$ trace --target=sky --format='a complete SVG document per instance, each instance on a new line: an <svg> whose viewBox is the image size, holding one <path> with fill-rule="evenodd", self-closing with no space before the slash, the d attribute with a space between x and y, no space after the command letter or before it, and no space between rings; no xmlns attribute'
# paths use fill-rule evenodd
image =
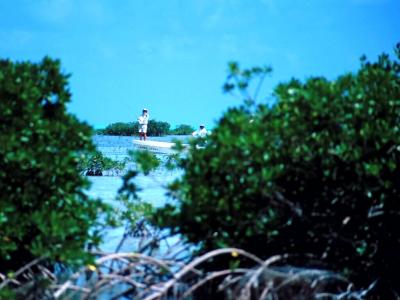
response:
<svg viewBox="0 0 400 300"><path fill-rule="evenodd" d="M396 43L400 42L400 0L121 0L0 0L0 57L18 61L28 60L37 62L47 55L61 60L63 72L71 74L69 87L72 93L72 100L68 107L68 111L97 128L102 128L114 122L135 122L143 107L147 108L152 119L169 122L173 127L179 124L187 124L197 127L201 122L212 128L228 107L241 105L242 100L222 92L222 86L226 79L228 62L237 61L242 68L270 65L274 72L265 80L258 102L265 101L277 83L287 81L294 77L303 80L312 76L323 76L332 79L346 72L356 72L362 53L373 61L381 52L392 53Z"/></svg>

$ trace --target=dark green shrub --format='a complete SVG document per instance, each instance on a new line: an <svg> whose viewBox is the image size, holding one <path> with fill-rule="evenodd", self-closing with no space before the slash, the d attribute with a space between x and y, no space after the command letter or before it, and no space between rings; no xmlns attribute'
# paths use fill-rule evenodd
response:
<svg viewBox="0 0 400 300"><path fill-rule="evenodd" d="M128 123L118 122L109 125L104 129L96 131L100 134L106 135L125 136L138 136L138 122ZM149 122L147 136L163 136L169 134L170 128L170 124L166 122L158 121L150 119Z"/></svg>
<svg viewBox="0 0 400 300"><path fill-rule="evenodd" d="M100 133L106 135L127 136L137 135L138 133L138 124L136 123L128 123L118 122L109 125L104 129L101 130Z"/></svg>
<svg viewBox="0 0 400 300"><path fill-rule="evenodd" d="M86 244L97 244L100 238L99 233L101 229L98 215L110 209L99 201L88 198L83 191L89 186L87 180L80 176L77 167L80 156L94 149L91 139L91 128L67 112L66 105L70 100L70 93L68 87L68 75L64 75L60 70L60 62L46 57L38 64L26 62L16 63L6 60L0 60L0 212L0 271L14 270L34 258L43 256L51 259L68 263L83 263L88 257L83 250Z"/></svg>
<svg viewBox="0 0 400 300"><path fill-rule="evenodd" d="M122 161L116 161L110 158L103 155L100 151L96 150L96 151L81 156L78 166L79 172L87 176L102 176L104 171L108 171L113 170L111 171L121 172L125 168L127 161L126 159Z"/></svg>
<svg viewBox="0 0 400 300"><path fill-rule="evenodd" d="M177 135L191 135L195 130L192 126L184 124L182 124L177 126L173 129L169 131L171 132L168 134Z"/></svg>
<svg viewBox="0 0 400 300"><path fill-rule="evenodd" d="M169 134L170 128L170 124L166 122L160 121L158 121L150 119L149 122L148 126L148 130L147 135L150 136L163 136ZM138 128L138 126L135 127Z"/></svg>
<svg viewBox="0 0 400 300"><path fill-rule="evenodd" d="M231 73L224 90L242 92L247 103L241 107L229 109L219 121L205 148L200 151L192 150L181 162L184 175L170 186L171 194L177 198L177 206L170 204L156 211L154 217L157 223L184 235L192 242L199 243L204 251L225 246L240 247L264 257L285 253L314 255L314 261L319 261L320 265L350 275L353 280L364 284L381 277L397 291L400 285L398 271L400 264L400 197L400 79L399 48L393 61L385 54L372 64L363 58L359 71L354 74L346 74L332 81L319 77L311 78L303 82L294 79L275 88L275 105L269 107L265 105L253 106L253 100L246 91L251 78L265 74L267 70L258 68L242 71L235 64L231 64ZM298 263L305 265L304 257Z"/></svg>

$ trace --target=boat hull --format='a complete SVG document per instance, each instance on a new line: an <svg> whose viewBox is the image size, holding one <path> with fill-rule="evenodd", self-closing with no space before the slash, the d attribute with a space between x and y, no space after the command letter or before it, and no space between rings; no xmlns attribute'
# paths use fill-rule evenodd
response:
<svg viewBox="0 0 400 300"><path fill-rule="evenodd" d="M177 152L176 151L173 147L177 144L170 142L165 142L146 140L147 141L139 140L133 140L133 143L134 147L140 150L145 150L158 153L167 153L165 154Z"/></svg>

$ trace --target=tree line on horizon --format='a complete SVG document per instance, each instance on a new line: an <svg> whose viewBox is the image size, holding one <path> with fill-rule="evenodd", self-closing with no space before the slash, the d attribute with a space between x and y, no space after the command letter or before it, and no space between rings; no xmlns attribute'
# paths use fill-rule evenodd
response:
<svg viewBox="0 0 400 300"><path fill-rule="evenodd" d="M171 125L167 122L154 120L149 120L147 136L152 136L178 135L189 135L195 130L192 126L185 124L181 124L176 126L175 128L171 129ZM96 130L96 134L103 135L128 136L133 136L138 135L138 122L118 122L110 124L103 129Z"/></svg>

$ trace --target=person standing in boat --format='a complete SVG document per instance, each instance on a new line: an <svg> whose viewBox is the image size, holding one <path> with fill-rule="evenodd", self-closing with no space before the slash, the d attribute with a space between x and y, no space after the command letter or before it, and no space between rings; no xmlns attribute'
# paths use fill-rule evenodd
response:
<svg viewBox="0 0 400 300"><path fill-rule="evenodd" d="M199 127L199 129L193 132L192 135L194 137L198 137L202 138L206 137L209 133L206 129L204 124L201 124Z"/></svg>
<svg viewBox="0 0 400 300"><path fill-rule="evenodd" d="M148 110L145 108L144 108L141 115L138 118L139 128L139 132L140 140L146 140L147 138L147 130L149 118Z"/></svg>

